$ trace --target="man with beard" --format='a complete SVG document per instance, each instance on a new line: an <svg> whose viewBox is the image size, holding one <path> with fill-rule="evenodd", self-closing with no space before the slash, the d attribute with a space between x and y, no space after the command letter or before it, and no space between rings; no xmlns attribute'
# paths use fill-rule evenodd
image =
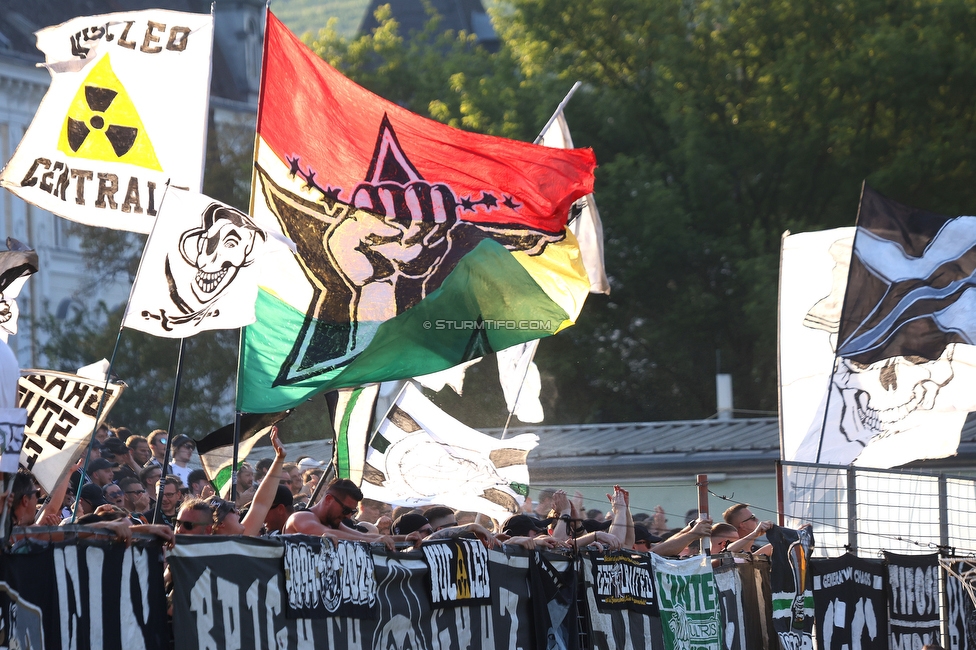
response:
<svg viewBox="0 0 976 650"><path fill-rule="evenodd" d="M150 510L150 499L144 485L137 478L126 478L119 481L119 486L122 490L124 495L124 506L134 517L142 519L147 524L145 513Z"/></svg>
<svg viewBox="0 0 976 650"><path fill-rule="evenodd" d="M364 533L347 526L344 522L357 512L359 503L363 497L361 490L349 479L335 479L328 486L324 497L317 503L306 510L296 512L290 516L284 527L284 534L300 533L318 536L326 535L333 538L372 543L377 542L384 543L390 551L395 550L392 537L371 533Z"/></svg>

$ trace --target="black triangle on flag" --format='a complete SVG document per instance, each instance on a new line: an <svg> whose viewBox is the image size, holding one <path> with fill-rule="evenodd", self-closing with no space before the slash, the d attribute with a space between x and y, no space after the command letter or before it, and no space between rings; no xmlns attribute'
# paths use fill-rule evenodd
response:
<svg viewBox="0 0 976 650"><path fill-rule="evenodd" d="M483 318L479 316L476 326L466 346L461 363L480 358L485 356L494 352L487 335L487 331L484 325Z"/></svg>

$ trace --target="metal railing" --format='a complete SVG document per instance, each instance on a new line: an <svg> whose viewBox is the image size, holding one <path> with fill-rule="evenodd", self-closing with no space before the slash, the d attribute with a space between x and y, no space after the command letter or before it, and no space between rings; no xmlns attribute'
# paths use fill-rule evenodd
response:
<svg viewBox="0 0 976 650"><path fill-rule="evenodd" d="M781 502L785 525L793 528L809 522L814 528L817 557L836 557L849 550L865 557L883 550L900 553L930 553L937 550L953 555L967 555L976 552L976 478L908 470L882 470L790 462L780 462L778 467Z"/></svg>

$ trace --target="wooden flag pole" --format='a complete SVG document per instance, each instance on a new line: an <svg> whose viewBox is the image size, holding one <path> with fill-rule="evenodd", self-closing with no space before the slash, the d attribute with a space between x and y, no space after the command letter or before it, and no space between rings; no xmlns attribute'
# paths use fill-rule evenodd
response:
<svg viewBox="0 0 976 650"><path fill-rule="evenodd" d="M708 518L708 483L707 474L698 474L696 481L698 492L698 501L699 519ZM710 555L710 537L706 536L701 538L700 542L702 555Z"/></svg>

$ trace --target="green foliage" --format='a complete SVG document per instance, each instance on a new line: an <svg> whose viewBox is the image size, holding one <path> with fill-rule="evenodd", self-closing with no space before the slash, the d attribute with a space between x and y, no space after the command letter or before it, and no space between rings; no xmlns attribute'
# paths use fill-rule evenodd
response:
<svg viewBox="0 0 976 650"><path fill-rule="evenodd" d="M715 411L714 372L732 372L737 410L776 411L776 312L778 261L781 234L853 224L862 180L902 202L950 214L970 213L976 203L976 184L971 182L976 136L976 21L974 0L833 0L586 0L511 0L494 11L501 48L488 53L467 34L442 33L435 19L421 34L403 34L387 9L380 9L381 26L372 33L348 39L335 20L308 42L319 55L372 91L418 113L461 128L531 141L575 79L585 83L566 110L576 145L593 147L598 159L596 198L604 219L607 267L613 289L611 297L591 296L577 326L542 342L538 356L549 423L710 417ZM500 425L505 416L490 362L471 368L463 400L442 394L436 398L469 425ZM235 162L231 155L207 176L237 206L246 195L248 154ZM318 416L298 428L314 431Z"/></svg>
<svg viewBox="0 0 976 650"><path fill-rule="evenodd" d="M158 338L127 328L119 340L112 373L128 386L108 418L115 426L124 425L144 435L156 428L168 428L179 353L179 340ZM202 332L187 340L175 431L197 438L231 421L237 350L237 331ZM57 360L53 369L71 372L95 359L112 359L124 305L111 311L101 302L96 310L77 314L65 322L51 317L45 326L52 335L44 350L48 358Z"/></svg>
<svg viewBox="0 0 976 650"><path fill-rule="evenodd" d="M462 38L404 38L389 19L374 33L347 42L333 35L316 40L317 51L365 86L418 112L462 128L531 140L573 80L585 83L566 111L577 146L593 146L598 158L596 197L604 218L607 264L614 291L610 297L591 297L577 326L541 344L538 357L545 383L550 386L547 422L698 418L713 415L715 370L734 373L737 409L771 412L776 410L776 305L779 246L783 230L801 231L853 224L862 179L900 201L952 214L970 212L976 199L971 170L974 147L974 3L969 0L921 0L911 3L852 0L712 0L690 3L680 0L512 0L495 13L503 44L497 53L480 52ZM492 403L483 412L467 411L466 422L497 424ZM464 401L493 372L472 369Z"/></svg>

